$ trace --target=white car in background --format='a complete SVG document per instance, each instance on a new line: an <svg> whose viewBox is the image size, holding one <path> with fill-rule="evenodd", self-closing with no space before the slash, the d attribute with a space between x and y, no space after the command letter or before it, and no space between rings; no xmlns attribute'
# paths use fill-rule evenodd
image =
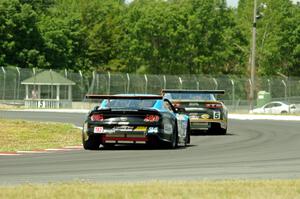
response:
<svg viewBox="0 0 300 199"><path fill-rule="evenodd" d="M281 114L294 113L296 112L296 108L295 104L289 104L284 102L278 101L274 101L266 104L259 108L256 108L250 111L250 113L257 113L274 114Z"/></svg>

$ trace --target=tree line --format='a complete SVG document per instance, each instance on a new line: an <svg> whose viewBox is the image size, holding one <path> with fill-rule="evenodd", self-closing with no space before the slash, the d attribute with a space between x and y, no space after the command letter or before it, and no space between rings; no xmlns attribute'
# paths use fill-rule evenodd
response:
<svg viewBox="0 0 300 199"><path fill-rule="evenodd" d="M46 68L104 72L105 71L117 72L161 74L200 74L217 75L228 74L244 76L249 74L249 60L251 49L251 37L253 1L247 0L240 0L237 8L228 7L225 0L135 0L130 3L122 0L0 0L0 66L14 66L26 68ZM258 5L267 5L258 8L257 37L257 70L260 75L274 75L281 74L289 76L300 76L300 6L292 4L290 0L258 0Z"/></svg>

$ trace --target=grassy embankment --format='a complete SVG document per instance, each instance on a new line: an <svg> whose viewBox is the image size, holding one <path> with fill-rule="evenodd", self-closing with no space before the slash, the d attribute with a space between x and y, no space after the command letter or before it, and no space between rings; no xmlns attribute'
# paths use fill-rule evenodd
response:
<svg viewBox="0 0 300 199"><path fill-rule="evenodd" d="M197 198L206 199L300 199L300 180L251 180L247 181L239 180L230 180L228 181L205 181L175 182L167 181L131 183L90 183L84 182L58 183L33 185L1 186L0 189L0 198L11 198L9 199L28 198L37 199L45 197L49 199L63 199L68 198L77 199L82 198L97 199L101 198L114 199L153 199L182 199Z"/></svg>
<svg viewBox="0 0 300 199"><path fill-rule="evenodd" d="M10 120L0 119L0 152L5 151L32 150L44 149L48 148L57 147L61 147L73 145L77 145L81 144L81 140L80 129L76 128L70 124L50 123L42 122L37 122L14 120Z"/></svg>

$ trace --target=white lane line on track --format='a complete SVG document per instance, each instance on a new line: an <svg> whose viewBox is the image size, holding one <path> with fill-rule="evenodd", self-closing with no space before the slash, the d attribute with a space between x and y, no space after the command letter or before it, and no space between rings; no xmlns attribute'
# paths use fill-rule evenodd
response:
<svg viewBox="0 0 300 199"><path fill-rule="evenodd" d="M0 156L17 156L21 154L13 153L0 153Z"/></svg>
<svg viewBox="0 0 300 199"><path fill-rule="evenodd" d="M264 115L246 114L229 114L229 116L227 116L231 119L244 120L267 120L284 121L300 121L300 116L284 115Z"/></svg>
<svg viewBox="0 0 300 199"><path fill-rule="evenodd" d="M67 146L63 148L65 149L82 149L84 147L80 145L81 146Z"/></svg>
<svg viewBox="0 0 300 199"><path fill-rule="evenodd" d="M47 151L43 150L39 151L17 151L17 153L22 154L34 154L43 153L47 153Z"/></svg>
<svg viewBox="0 0 300 199"><path fill-rule="evenodd" d="M56 152L61 151L78 151L83 149L82 145L77 145L79 146L68 146L61 148L52 148L41 150L24 151L20 150L21 151L11 152L0 152L0 156L14 156L30 154L47 154Z"/></svg>
<svg viewBox="0 0 300 199"><path fill-rule="evenodd" d="M48 152L49 151L72 151L79 150L81 149L71 148L56 148L58 149L52 148L54 149L50 148L52 149L44 149Z"/></svg>

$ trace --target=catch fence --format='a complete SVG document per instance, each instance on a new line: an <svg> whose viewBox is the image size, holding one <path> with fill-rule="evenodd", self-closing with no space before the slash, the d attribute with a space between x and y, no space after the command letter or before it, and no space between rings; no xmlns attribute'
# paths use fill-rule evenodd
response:
<svg viewBox="0 0 300 199"><path fill-rule="evenodd" d="M38 77L41 72L48 71L54 72L67 79L75 83L72 87L71 97L73 102L85 102L84 96L88 93L93 94L121 94L134 93L159 94L162 89L194 89L201 90L216 89L225 90L225 95L220 97L231 110L243 109L248 110L250 101L249 96L250 87L255 86L255 93L262 90L271 93L272 100L287 101L293 103L300 104L300 77L258 77L255 85L252 84L250 79L245 77L229 76L224 76L218 77L202 75L162 75L144 74L112 73L108 72L104 73L92 72L86 73L61 70L28 69L13 67L0 67L0 101L3 103L13 103L23 105L26 97L26 87L23 83L26 79ZM38 88L38 83L29 86L28 97L32 98L33 91L40 89L40 96L48 99L56 99L58 94L60 99L67 99L70 92L67 86L62 85L58 88L55 88L56 83L56 79L55 78L47 85L43 85L42 88Z"/></svg>

